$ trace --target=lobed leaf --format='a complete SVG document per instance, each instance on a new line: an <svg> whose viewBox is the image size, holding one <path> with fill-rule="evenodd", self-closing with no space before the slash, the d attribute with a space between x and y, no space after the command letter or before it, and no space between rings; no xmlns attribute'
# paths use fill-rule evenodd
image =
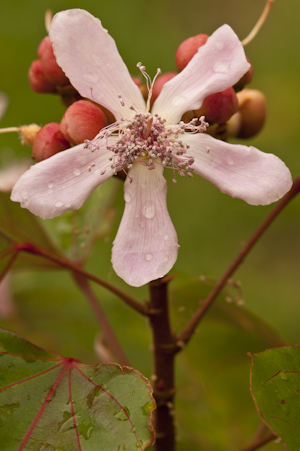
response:
<svg viewBox="0 0 300 451"><path fill-rule="evenodd" d="M142 374L130 367L121 367L116 364L85 365L72 358L65 358L55 353L49 352L37 347L14 333L0 329L0 451L20 451L27 449L34 451L94 451L98 450L113 451L128 451L143 450L154 441L154 433L151 421L151 414L155 406L150 383Z"/></svg>
<svg viewBox="0 0 300 451"><path fill-rule="evenodd" d="M251 383L251 393L258 412L262 419L268 426L282 441L286 450L293 451L300 451L300 350L300 346L285 346L287 347L274 348L255 354L249 354L252 358L252 364L250 381Z"/></svg>

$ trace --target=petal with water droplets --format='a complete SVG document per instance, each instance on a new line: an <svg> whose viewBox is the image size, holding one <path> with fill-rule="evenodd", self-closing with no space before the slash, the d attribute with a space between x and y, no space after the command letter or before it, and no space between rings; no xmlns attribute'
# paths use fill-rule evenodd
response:
<svg viewBox="0 0 300 451"><path fill-rule="evenodd" d="M103 27L100 21L85 10L77 9L73 9L60 12L54 16L49 34L58 64L63 70L73 85L82 96L90 99L105 107L113 113L117 120L123 117L130 117L135 113L129 109L131 105L140 110L145 111L145 102L139 89L134 83L128 70L119 53L114 40ZM122 96L125 102L125 106L121 105L118 95Z"/></svg>
<svg viewBox="0 0 300 451"><path fill-rule="evenodd" d="M291 173L282 160L272 154L262 152L254 147L248 147L244 145L235 145L215 139L208 135L203 133L196 134L186 133L184 136L183 141L191 147L188 150L188 155L192 156L195 160L193 164L194 172L208 180L218 187L221 191L235 198L239 198L251 205L267 205L280 199L292 187L292 180Z"/></svg>
<svg viewBox="0 0 300 451"><path fill-rule="evenodd" d="M189 63L182 72L164 85L160 94L155 102L152 110L153 114L157 113L162 117L166 119L168 124L174 124L178 122L183 114L188 111L200 108L204 99L211 94L225 90L233 85L246 73L250 66L246 59L243 47L237 36L229 25L223 25L210 36L205 45L199 48L197 52Z"/></svg>
<svg viewBox="0 0 300 451"><path fill-rule="evenodd" d="M124 189L125 209L119 229L113 245L112 256L112 262L115 272L130 285L138 287L163 276L171 269L176 261L179 248L176 231L168 213L166 201L167 188L166 181L163 175L163 165L155 163L155 169L150 170L140 162L135 162L126 179Z"/></svg>
<svg viewBox="0 0 300 451"><path fill-rule="evenodd" d="M84 143L59 153L41 162L34 165L26 172L22 175L14 187L10 198L14 201L20 202L22 207L27 209L44 219L52 218L58 216L68 210L74 210L79 209L90 194L96 187L112 176L114 171L111 167L111 161L109 161L111 154L104 145L100 150L93 152L85 147ZM118 139L114 137L109 137L109 144Z"/></svg>

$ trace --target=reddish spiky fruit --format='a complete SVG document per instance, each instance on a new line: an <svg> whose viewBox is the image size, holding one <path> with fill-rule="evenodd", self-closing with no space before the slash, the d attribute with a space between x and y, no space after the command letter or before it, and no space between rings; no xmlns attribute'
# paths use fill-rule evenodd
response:
<svg viewBox="0 0 300 451"><path fill-rule="evenodd" d="M86 139L91 140L98 134L101 129L107 125L107 120L105 115L101 109L90 101L85 100L81 100L74 103L68 108L63 117L60 126L61 131L68 141L74 144L83 143Z"/></svg>
<svg viewBox="0 0 300 451"><path fill-rule="evenodd" d="M175 60L178 71L182 71L197 52L199 48L205 44L209 36L205 34L199 34L189 38L182 42L179 46L177 50Z"/></svg>
<svg viewBox="0 0 300 451"><path fill-rule="evenodd" d="M39 60L34 60L31 65L28 72L28 77L31 89L32 89L36 92L41 93L53 93L57 90L54 84L46 78L42 64L41 60L37 59Z"/></svg>
<svg viewBox="0 0 300 451"><path fill-rule="evenodd" d="M266 116L266 100L264 94L258 90L248 89L244 89L237 93L239 108L238 112L227 122L227 129L230 136L234 136L240 138L250 138L257 134L262 128L264 124Z"/></svg>
<svg viewBox="0 0 300 451"><path fill-rule="evenodd" d="M53 51L52 43L48 35L41 42L38 48L38 54L41 59L45 75L52 83L59 86L63 86L69 84L69 80L66 76L62 70L58 65L56 61L56 58Z"/></svg>
<svg viewBox="0 0 300 451"><path fill-rule="evenodd" d="M37 134L34 140L32 151L32 157L37 161L41 161L46 159L63 150L70 148L69 142L65 138L60 130L60 123L49 123L44 126Z"/></svg>
<svg viewBox="0 0 300 451"><path fill-rule="evenodd" d="M202 105L200 109L195 112L197 117L205 116L205 120L210 123L222 123L227 122L232 115L238 111L238 102L236 94L233 88L231 87L219 93L213 94L205 98Z"/></svg>
<svg viewBox="0 0 300 451"><path fill-rule="evenodd" d="M174 78L177 74L174 72L167 72L157 77L156 81L154 83L152 92L151 103L153 103L160 93L162 89L164 84Z"/></svg>

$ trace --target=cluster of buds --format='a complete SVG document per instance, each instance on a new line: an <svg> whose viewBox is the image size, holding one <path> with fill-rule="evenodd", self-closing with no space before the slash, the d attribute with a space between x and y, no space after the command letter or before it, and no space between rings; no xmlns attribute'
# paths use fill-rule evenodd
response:
<svg viewBox="0 0 300 451"><path fill-rule="evenodd" d="M103 128L107 125L107 119L102 109L90 101L84 100L79 100L70 105L66 111L60 123L48 123L38 131L33 142L32 153L32 157L37 161L41 161L59 152L67 149L74 145L82 143L86 140L92 140L99 132Z"/></svg>
<svg viewBox="0 0 300 451"><path fill-rule="evenodd" d="M209 125L207 132L217 138L226 140L228 137L249 138L255 135L260 131L264 124L266 113L265 98L261 91L245 88L252 80L253 76L253 67L248 57L247 57L250 67L247 73L233 86L223 91L210 95L206 97L200 109L186 112L183 118L184 122L189 122L194 118L200 118L204 116ZM209 36L205 34L199 34L183 41L179 46L177 50L175 59L178 72L183 70L198 51L199 48L205 44ZM163 87L163 85L178 74L175 72L166 72L157 77L153 87L151 102L153 104ZM146 92L145 85L140 87L142 94Z"/></svg>
<svg viewBox="0 0 300 451"><path fill-rule="evenodd" d="M49 36L46 36L41 42L37 51L39 59L33 61L29 69L28 77L31 88L38 93L52 93L60 95L63 104L68 107L60 123L50 123L41 128L35 125L34 136L27 140L27 134L32 132L32 125L28 130L22 126L19 130L22 141L32 145L33 147L32 155L35 160L41 161L61 151L88 140L92 140L107 124L115 121L111 113L87 100L83 100L57 63ZM266 114L265 97L259 90L245 88L253 79L253 67L247 56L250 67L247 73L233 86L223 91L207 96L200 109L186 112L182 118L184 122L188 123L192 120L200 120L204 117L209 126L205 132L217 138L225 140L229 137L249 138L257 134L263 126ZM191 60L201 46L205 45L209 37L205 34L199 34L183 41L178 47L175 58L177 68L180 73ZM177 72L167 72L158 76L152 86L151 101L151 107L166 83L176 76ZM134 81L139 87L146 100L149 94L147 86L142 84L137 77L132 77ZM266 7L256 27L259 29L267 14L272 1L268 0ZM252 31L247 39L242 42L245 46L253 37Z"/></svg>

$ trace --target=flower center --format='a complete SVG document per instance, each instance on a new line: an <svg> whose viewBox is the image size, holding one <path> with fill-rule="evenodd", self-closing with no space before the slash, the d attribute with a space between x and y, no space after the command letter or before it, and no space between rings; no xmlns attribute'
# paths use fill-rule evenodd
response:
<svg viewBox="0 0 300 451"><path fill-rule="evenodd" d="M192 177L194 158L187 154L189 146L180 139L180 135L184 135L187 132L195 133L206 129L206 125L204 118L200 118L200 125L196 126L197 118L193 119L190 123L181 122L173 126L165 126L166 120L161 118L158 114L153 116L149 113L138 113L130 119L123 119L102 130L93 141L89 141L85 144L92 151L99 149L102 145L106 145L107 149L113 153L110 159L111 163L111 167L116 173L121 170L131 169L133 162L137 161L146 166L149 170L156 169L153 160L167 168L173 169L174 173L173 183L176 183L175 174L176 170L181 177L185 175ZM118 140L112 144L109 143L109 136L118 136Z"/></svg>
<svg viewBox="0 0 300 451"><path fill-rule="evenodd" d="M137 161L146 166L149 170L156 169L153 160L157 160L156 163L172 169L174 174L173 182L176 183L175 173L177 171L180 176L186 175L192 177L194 158L187 154L189 146L179 137L187 132L195 133L205 131L208 125L205 121L204 116L199 119L195 118L188 123L180 122L176 125L166 125L166 120L161 118L158 114L153 115L149 113L151 95L154 82L157 76L161 73L159 68L152 82L144 67L138 62L139 68L146 79L149 93L146 112L139 112L133 105L129 108L136 113L131 119L121 119L113 124L101 130L94 140L90 141L86 141L86 147L92 151L100 150L101 146L105 146L113 154L109 159L115 174L119 171L132 168L133 162ZM119 95L121 104L124 106L126 101ZM100 174L105 174L105 170ZM111 137L118 138L117 140Z"/></svg>

